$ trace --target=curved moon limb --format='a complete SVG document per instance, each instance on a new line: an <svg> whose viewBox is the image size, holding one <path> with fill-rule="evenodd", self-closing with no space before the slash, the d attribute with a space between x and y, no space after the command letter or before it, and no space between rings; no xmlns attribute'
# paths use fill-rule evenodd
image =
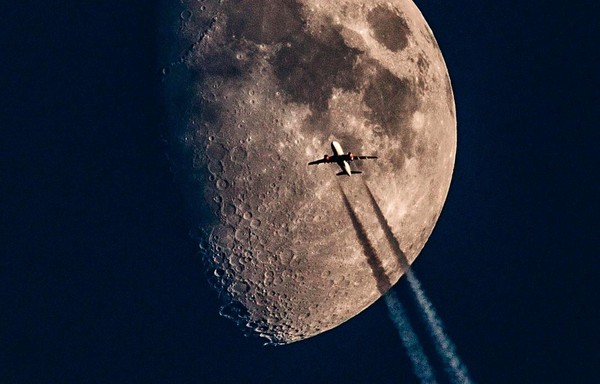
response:
<svg viewBox="0 0 600 384"><path fill-rule="evenodd" d="M337 326L365 309L382 295L382 284L377 282L341 199L333 166L306 167L307 162L323 156L333 139L355 153L377 154L378 160L358 164L363 173L339 181L379 257L378 265L393 285L405 270L388 245L362 185L364 179L369 184L409 263L414 261L432 231L448 192L456 150L456 124L453 97L446 66L430 29L414 4L407 0L379 1L353 0L326 3L314 0L197 1L184 0L181 9L165 11L165 56L172 64L163 79L175 175L185 192L197 238L203 247L211 279L225 302L221 312L273 344L285 344L310 337Z"/></svg>

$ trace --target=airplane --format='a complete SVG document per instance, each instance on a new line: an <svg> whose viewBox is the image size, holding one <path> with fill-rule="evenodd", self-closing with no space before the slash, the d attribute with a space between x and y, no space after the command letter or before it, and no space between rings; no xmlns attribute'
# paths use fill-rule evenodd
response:
<svg viewBox="0 0 600 384"><path fill-rule="evenodd" d="M331 147L334 155L329 155L325 154L323 158L315 161L309 162L308 165L312 165L324 163L337 163L342 170L335 175L338 176L345 175L350 176L353 174L361 174L363 171L355 171L351 170L349 163L356 160L373 159L377 159L377 156L371 156L355 155L351 152L344 154L343 150L340 144L336 141L331 141Z"/></svg>

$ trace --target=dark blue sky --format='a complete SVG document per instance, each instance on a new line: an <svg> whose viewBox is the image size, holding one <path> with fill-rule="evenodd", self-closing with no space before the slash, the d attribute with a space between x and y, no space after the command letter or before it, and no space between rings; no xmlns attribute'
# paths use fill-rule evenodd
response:
<svg viewBox="0 0 600 384"><path fill-rule="evenodd" d="M32 1L0 6L3 21L0 27L1 194L0 325L0 383L122 382L219 383L415 382L407 358L381 301L335 330L287 347L267 348L245 337L227 320L218 316L217 298L207 286L194 243L189 239L182 197L172 181L164 143L156 45L156 14L149 2L133 0L91 3ZM600 378L600 334L596 328L600 318L596 296L599 291L598 232L600 80L597 49L600 38L597 1L549 2L534 0L517 2L447 1L417 1L439 42L453 81L458 117L458 152L455 173L447 203L433 234L414 267L475 381L483 383L541 383L594 382ZM414 319L418 319L404 280L395 288Z"/></svg>

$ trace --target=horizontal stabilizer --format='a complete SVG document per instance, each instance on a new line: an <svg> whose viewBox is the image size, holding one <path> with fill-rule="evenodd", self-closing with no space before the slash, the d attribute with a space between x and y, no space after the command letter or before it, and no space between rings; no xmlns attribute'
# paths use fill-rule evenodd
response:
<svg viewBox="0 0 600 384"><path fill-rule="evenodd" d="M336 176L348 175L349 176L345 171L341 171L337 173ZM361 171L351 171L351 174L360 174L363 172Z"/></svg>
<svg viewBox="0 0 600 384"><path fill-rule="evenodd" d="M379 157L375 156L354 156L354 160L358 160L371 159L376 159Z"/></svg>

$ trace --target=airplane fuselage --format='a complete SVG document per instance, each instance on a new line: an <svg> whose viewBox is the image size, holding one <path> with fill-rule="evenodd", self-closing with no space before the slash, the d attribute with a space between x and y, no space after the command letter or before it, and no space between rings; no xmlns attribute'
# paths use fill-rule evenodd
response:
<svg viewBox="0 0 600 384"><path fill-rule="evenodd" d="M334 156L336 156L341 159L343 157L344 153L342 148L340 144L336 141L332 141L331 145ZM352 174L351 169L349 163L345 160L341 160L337 162L337 163L345 174L349 176Z"/></svg>
<svg viewBox="0 0 600 384"><path fill-rule="evenodd" d="M336 141L332 141L331 146L333 153L332 155L325 154L321 159L312 161L307 164L312 165L327 163L336 163L342 170L335 175L338 176L345 175L350 176L353 174L361 174L363 171L355 170L351 170L350 163L356 160L377 159L377 156L371 155L356 155L351 152L344 154L343 150L340 144Z"/></svg>

